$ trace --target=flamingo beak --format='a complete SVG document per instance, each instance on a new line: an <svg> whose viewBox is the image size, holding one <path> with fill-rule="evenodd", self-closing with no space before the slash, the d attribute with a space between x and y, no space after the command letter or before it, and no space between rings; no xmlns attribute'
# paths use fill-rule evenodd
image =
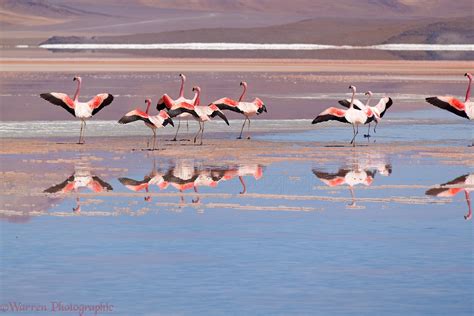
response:
<svg viewBox="0 0 474 316"><path fill-rule="evenodd" d="M74 76L73 81L76 81L77 79L77 77L75 77Z"/></svg>

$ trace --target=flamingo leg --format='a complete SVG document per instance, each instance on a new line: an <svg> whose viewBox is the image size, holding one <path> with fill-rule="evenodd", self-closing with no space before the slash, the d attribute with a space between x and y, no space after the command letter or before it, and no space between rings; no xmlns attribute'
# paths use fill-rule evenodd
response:
<svg viewBox="0 0 474 316"><path fill-rule="evenodd" d="M197 195L196 194L196 199L192 199L192 203L195 204L199 203L200 202L200 198L199 193L196 186L194 186L194 191Z"/></svg>
<svg viewBox="0 0 474 316"><path fill-rule="evenodd" d="M243 190L239 193L241 194L245 194L246 192L246 186L242 176L239 176L239 179L243 187Z"/></svg>
<svg viewBox="0 0 474 316"><path fill-rule="evenodd" d="M370 138L370 127L371 123L369 123L368 126L368 130L367 134L364 135L364 137Z"/></svg>
<svg viewBox="0 0 474 316"><path fill-rule="evenodd" d="M155 150L156 140L156 131L157 130L153 129L153 150L152 148L153 152Z"/></svg>
<svg viewBox="0 0 474 316"><path fill-rule="evenodd" d="M244 123L243 123L240 135L237 139L242 139L242 135L245 124L247 120L247 116L244 120Z"/></svg>
<svg viewBox="0 0 474 316"><path fill-rule="evenodd" d="M78 144L81 144L82 135L83 129L83 122L81 119L81 123L80 136L78 142Z"/></svg>
<svg viewBox="0 0 474 316"><path fill-rule="evenodd" d="M465 192L466 202L468 206L468 213L465 215L464 216L465 220L470 220L472 218L472 214L471 203L469 193L466 189Z"/></svg>
<svg viewBox="0 0 474 316"><path fill-rule="evenodd" d="M358 133L358 127L357 129L357 133L356 130L354 123L352 126L353 126L353 137L350 143L351 145L352 143L355 148L355 140L356 136Z"/></svg>
<svg viewBox="0 0 474 316"><path fill-rule="evenodd" d="M247 139L250 139L250 119L248 119L248 127L247 136L248 134Z"/></svg>
<svg viewBox="0 0 474 316"><path fill-rule="evenodd" d="M201 123L199 120L199 129L197 133L194 138L193 142L196 143L197 137L198 137L200 132L201 132L201 127L202 129L201 124Z"/></svg>
<svg viewBox="0 0 474 316"><path fill-rule="evenodd" d="M188 134L189 132L189 120L186 120L187 126L186 125L187 131Z"/></svg>
<svg viewBox="0 0 474 316"><path fill-rule="evenodd" d="M85 142L84 138L86 127L86 122L84 119L84 126L82 134L82 144L86 143Z"/></svg>
<svg viewBox="0 0 474 316"><path fill-rule="evenodd" d="M376 128L378 124L378 121L376 121L374 128L374 133L376 133Z"/></svg>
<svg viewBox="0 0 474 316"><path fill-rule="evenodd" d="M204 127L205 122L203 122L202 125L201 134L201 138L200 145L204 144L203 143L203 139Z"/></svg>
<svg viewBox="0 0 474 316"><path fill-rule="evenodd" d="M177 141L177 137L180 127L181 119L178 120L178 125L176 133L174 137L175 138L171 140L173 141Z"/></svg>
<svg viewBox="0 0 474 316"><path fill-rule="evenodd" d="M356 205L354 190L352 186L349 187L350 191L352 200L351 204L348 205L351 207L355 207Z"/></svg>

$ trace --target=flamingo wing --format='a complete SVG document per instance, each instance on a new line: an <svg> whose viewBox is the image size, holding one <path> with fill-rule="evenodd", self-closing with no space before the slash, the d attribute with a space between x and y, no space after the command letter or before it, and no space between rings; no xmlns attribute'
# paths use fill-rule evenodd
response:
<svg viewBox="0 0 474 316"><path fill-rule="evenodd" d="M126 124L139 120L141 120L154 126L154 123L150 120L149 115L142 111L138 109L129 112L124 115L118 122L118 123L122 124Z"/></svg>
<svg viewBox="0 0 474 316"><path fill-rule="evenodd" d="M454 97L450 96L438 96L434 97L429 97L425 99L426 101L427 102L435 106L453 113L461 117L468 118L469 120L469 118L465 110L465 104L459 100Z"/></svg>
<svg viewBox="0 0 474 316"><path fill-rule="evenodd" d="M189 107L181 107L171 110L168 111L168 116L169 114L170 118L173 118L183 113L188 113L192 115L194 117L199 119L200 118L196 111L195 112L194 108L190 109Z"/></svg>
<svg viewBox="0 0 474 316"><path fill-rule="evenodd" d="M67 95L63 93L52 92L50 93L44 93L40 94L40 97L48 101L53 104L60 106L66 110L75 117L75 105L73 100Z"/></svg>
<svg viewBox="0 0 474 316"><path fill-rule="evenodd" d="M380 114L380 118L382 118L387 110L392 106L393 102L391 98L389 97L385 97L381 98L377 105L375 105Z"/></svg>
<svg viewBox="0 0 474 316"><path fill-rule="evenodd" d="M322 122L333 120L335 120L346 123L349 123L345 117L345 110L336 108L334 107L330 107L324 111L319 114L312 122L312 124L316 124Z"/></svg>
<svg viewBox="0 0 474 316"><path fill-rule="evenodd" d="M329 173L313 169L312 171L315 176L327 185L332 187L341 185L345 183L345 178L346 174L351 170L342 169L338 170L338 173Z"/></svg>
<svg viewBox="0 0 474 316"><path fill-rule="evenodd" d="M103 108L111 103L112 103L113 99L114 99L113 95L106 93L102 93L97 95L88 102L89 107L92 109L92 115L94 115L100 111Z"/></svg>
<svg viewBox="0 0 474 316"><path fill-rule="evenodd" d="M147 188L151 179L149 176L145 176L145 177L142 181L138 181L133 179L127 178L120 178L118 179L120 183L129 189L136 192L143 190L145 188Z"/></svg>
<svg viewBox="0 0 474 316"><path fill-rule="evenodd" d="M446 183L442 184L438 187L427 190L425 194L427 195L443 197L450 197L456 195L459 191L463 190L463 188L459 188L453 187L452 186L459 185L465 185L467 179L469 175L467 174L456 178L453 180ZM451 186L451 187L445 187L447 186Z"/></svg>
<svg viewBox="0 0 474 316"><path fill-rule="evenodd" d="M74 181L74 175L71 175L71 176L61 183L50 187L46 189L42 192L47 193L55 193L59 192L63 193L70 192L72 189ZM70 185L71 183L72 185L72 186Z"/></svg>
<svg viewBox="0 0 474 316"><path fill-rule="evenodd" d="M354 108L359 110L363 110L367 107L360 101L361 100L355 99L353 103ZM350 99L347 99L343 100L339 100L338 103L343 106L347 108L351 107L350 106Z"/></svg>
<svg viewBox="0 0 474 316"><path fill-rule="evenodd" d="M228 110L242 114L243 114L243 111L238 107L239 103L239 102L229 98L225 97L215 101L212 104L216 105L220 110Z"/></svg>
<svg viewBox="0 0 474 316"><path fill-rule="evenodd" d="M217 110L213 112L212 111L211 118L215 118L213 117L218 116L229 126L230 125L227 118L220 110Z"/></svg>
<svg viewBox="0 0 474 316"><path fill-rule="evenodd" d="M93 182L93 189L95 192L108 191L112 191L113 189L113 187L108 183L104 181L100 178L97 176L92 176ZM100 190L97 190L98 189Z"/></svg>
<svg viewBox="0 0 474 316"><path fill-rule="evenodd" d="M166 102L165 104L164 99L163 97L165 96L163 96L158 100L156 108L159 111L164 110L168 107L166 107Z"/></svg>

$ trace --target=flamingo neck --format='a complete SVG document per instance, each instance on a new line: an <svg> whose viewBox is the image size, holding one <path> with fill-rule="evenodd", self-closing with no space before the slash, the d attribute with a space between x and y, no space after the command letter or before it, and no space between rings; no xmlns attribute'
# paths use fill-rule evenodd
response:
<svg viewBox="0 0 474 316"><path fill-rule="evenodd" d="M242 96L240 96L238 101L241 102L246 92L247 88L247 86L245 85L243 85L243 91L241 95Z"/></svg>
<svg viewBox="0 0 474 316"><path fill-rule="evenodd" d="M465 101L466 102L470 100L471 84L472 79L473 78L469 77L469 81L468 88L466 92Z"/></svg>
<svg viewBox="0 0 474 316"><path fill-rule="evenodd" d="M349 108L352 109L353 107L354 100L355 96L355 92L353 89L352 94L352 95Z"/></svg>
<svg viewBox="0 0 474 316"><path fill-rule="evenodd" d="M366 102L366 105L368 108L369 104L369 103L371 99L372 95L370 94L369 93L368 98Z"/></svg>
<svg viewBox="0 0 474 316"><path fill-rule="evenodd" d="M198 106L200 103L200 90L196 90L195 95L195 99L194 106Z"/></svg>
<svg viewBox="0 0 474 316"><path fill-rule="evenodd" d="M185 80L183 76L181 79L182 80L180 89L179 94L179 98L183 98L184 96L184 86Z"/></svg>
<svg viewBox="0 0 474 316"><path fill-rule="evenodd" d="M74 101L77 101L79 96L81 85L81 80L77 80L78 82L77 90L76 91L74 95Z"/></svg>
<svg viewBox="0 0 474 316"><path fill-rule="evenodd" d="M149 101L147 101L147 105L145 113L148 114L150 106L151 106L151 102Z"/></svg>

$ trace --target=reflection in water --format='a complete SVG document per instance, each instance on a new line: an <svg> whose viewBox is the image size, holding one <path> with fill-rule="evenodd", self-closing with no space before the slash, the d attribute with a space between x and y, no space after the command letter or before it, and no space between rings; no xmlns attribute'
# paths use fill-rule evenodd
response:
<svg viewBox="0 0 474 316"><path fill-rule="evenodd" d="M75 172L63 182L56 185L50 187L43 191L46 193L55 194L68 194L73 192L76 193L82 188L87 188L95 193L111 191L113 189L111 185L95 175L91 174L91 168L87 165L79 164L75 166ZM80 213L81 209L79 197L76 197L76 207L73 207L73 212Z"/></svg>
<svg viewBox="0 0 474 316"><path fill-rule="evenodd" d="M357 208L354 190L354 187L359 184L369 186L373 183L375 175L377 172L384 176L389 176L392 172L392 167L387 157L377 154L370 154L366 157L360 158L354 156L354 163L347 167L341 167L336 173L331 173L314 168L312 171L315 176L329 187L343 186L348 185L351 194L352 202L347 206L350 208Z"/></svg>
<svg viewBox="0 0 474 316"><path fill-rule="evenodd" d="M136 180L128 178L123 177L118 179L120 183L124 185L128 189L135 192L139 192L143 190L148 193L151 185L157 185L161 189L165 187L166 183L163 177L163 174L157 171L156 166L156 159L153 162L153 168L151 172L143 177L143 180ZM151 201L151 196L148 195L144 197L144 200L148 202Z"/></svg>
<svg viewBox="0 0 474 316"><path fill-rule="evenodd" d="M242 186L242 190L239 194L245 194L247 189L244 177L252 176L258 181L263 175L263 167L255 163L250 163L232 166L214 167L216 166L204 166L197 164L191 159L178 159L175 163L165 171L158 171L154 160L152 172L144 176L143 180L136 180L128 178L119 178L119 181L127 188L135 192L144 191L148 193L151 185L156 185L160 190L164 190L169 187L173 187L181 193L183 193L188 190L193 190L196 194L196 198L191 200L193 204L198 204L201 200L198 189L201 187L208 187L215 188L222 182L231 180L234 178L238 178ZM184 195L180 195L180 204L181 206L186 204ZM145 201L151 201L151 196L145 196Z"/></svg>
<svg viewBox="0 0 474 316"><path fill-rule="evenodd" d="M463 175L449 182L442 184L438 187L430 189L426 191L426 195L441 197L452 197L463 191L465 195L466 202L468 207L468 213L463 217L467 220L470 220L472 217L472 211L470 199L470 191L472 191L474 187L474 173Z"/></svg>

